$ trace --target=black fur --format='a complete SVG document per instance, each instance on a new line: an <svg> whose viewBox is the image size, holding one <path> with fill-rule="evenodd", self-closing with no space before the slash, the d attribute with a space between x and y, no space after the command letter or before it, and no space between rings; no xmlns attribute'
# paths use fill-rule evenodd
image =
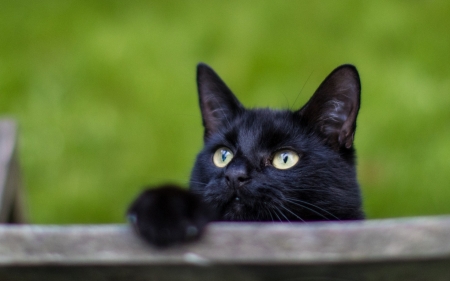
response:
<svg viewBox="0 0 450 281"><path fill-rule="evenodd" d="M199 236L207 222L213 220L236 221L311 221L364 219L361 197L356 175L353 142L360 102L360 82L356 68L350 65L340 66L327 77L306 105L297 111L265 109L245 109L215 72L205 64L198 64L197 79L204 132L204 149L198 154L191 176L189 192L173 187L164 187L145 191L133 204L128 212L139 233L151 243L163 246L188 240ZM273 154L284 149L295 151L300 157L298 163L289 169L279 170L272 165ZM214 165L212 158L217 149L226 146L235 155L227 166L220 168Z"/></svg>
<svg viewBox="0 0 450 281"><path fill-rule="evenodd" d="M187 191L171 185L165 185L156 189L150 189L143 192L133 203L130 207L128 213L128 219L134 225L135 229L143 238L152 243L159 246L166 246L176 242L186 242L198 238L201 234L205 225L213 218L212 213L207 211L207 206L195 195Z"/></svg>

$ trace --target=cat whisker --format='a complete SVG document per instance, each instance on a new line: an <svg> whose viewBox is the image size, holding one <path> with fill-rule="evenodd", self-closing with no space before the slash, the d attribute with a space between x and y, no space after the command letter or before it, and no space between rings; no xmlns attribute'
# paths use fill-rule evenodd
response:
<svg viewBox="0 0 450 281"><path fill-rule="evenodd" d="M204 195L205 194L201 191L197 190L190 190L188 191L194 194L200 195Z"/></svg>
<svg viewBox="0 0 450 281"><path fill-rule="evenodd" d="M291 200L299 202L303 204L306 204L316 208L328 214L334 218L338 220L340 220L339 218L332 213L314 204L301 200L293 198L290 198Z"/></svg>
<svg viewBox="0 0 450 281"><path fill-rule="evenodd" d="M271 210L265 206L264 204L260 206L262 207L262 208L270 217L272 222L274 222L274 218L273 218Z"/></svg>
<svg viewBox="0 0 450 281"><path fill-rule="evenodd" d="M259 220L261 213L261 209L258 209L256 216L256 219L254 220L258 221L259 221Z"/></svg>
<svg viewBox="0 0 450 281"><path fill-rule="evenodd" d="M296 217L301 221L304 222L304 221L301 217L294 213L290 210L284 206L282 205L279 206L281 207Z"/></svg>
<svg viewBox="0 0 450 281"><path fill-rule="evenodd" d="M193 184L192 183L202 186L206 186L207 184L207 183L196 181L191 180L187 183L189 184Z"/></svg>
<svg viewBox="0 0 450 281"><path fill-rule="evenodd" d="M279 213L283 218L284 216L285 221L289 222L290 224L291 222L281 210L276 206L274 206L274 210L279 212ZM284 206L280 205L278 205L282 207ZM280 221L284 221L282 220L280 219ZM279 218L278 215L277 217ZM276 212L275 213L276 215Z"/></svg>
<svg viewBox="0 0 450 281"><path fill-rule="evenodd" d="M303 205L304 204L311 206L331 216L337 220L341 220L338 217L324 209L316 205L302 200L291 198L286 198L286 201L290 202L290 203L301 207L309 210L315 213L328 220L329 220L329 218L315 210L310 208Z"/></svg>
<svg viewBox="0 0 450 281"><path fill-rule="evenodd" d="M268 213L271 218L272 222L274 222L273 215L272 217L272 212L268 209L267 208Z"/></svg>
<svg viewBox="0 0 450 281"><path fill-rule="evenodd" d="M288 202L297 206L299 206L312 212L320 216L326 220L329 220L329 218L319 212L316 211L303 205L289 201L290 200L285 200Z"/></svg>
<svg viewBox="0 0 450 281"><path fill-rule="evenodd" d="M274 215L277 217L280 222L284 222L283 221L279 216L278 217L277 210L280 212L278 209L278 208L275 207L274 211Z"/></svg>
<svg viewBox="0 0 450 281"><path fill-rule="evenodd" d="M301 89L295 99L292 105L292 107L289 107L289 110L292 110L299 97L303 91L303 90L313 73L312 71L304 83Z"/></svg>

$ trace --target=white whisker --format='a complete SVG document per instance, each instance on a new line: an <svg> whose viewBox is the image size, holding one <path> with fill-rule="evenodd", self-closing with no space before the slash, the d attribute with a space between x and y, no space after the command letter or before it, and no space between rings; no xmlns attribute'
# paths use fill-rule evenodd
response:
<svg viewBox="0 0 450 281"><path fill-rule="evenodd" d="M282 205L279 206L281 207L296 217L301 221L304 222L304 220L300 217L284 206Z"/></svg>
<svg viewBox="0 0 450 281"><path fill-rule="evenodd" d="M302 200L291 198L286 198L286 201L301 207L309 210L319 215L328 220L330 219L317 211L303 205L301 204L305 204L313 207L318 209L318 210L322 211L327 214L338 220L340 220L338 217L324 209L316 205Z"/></svg>

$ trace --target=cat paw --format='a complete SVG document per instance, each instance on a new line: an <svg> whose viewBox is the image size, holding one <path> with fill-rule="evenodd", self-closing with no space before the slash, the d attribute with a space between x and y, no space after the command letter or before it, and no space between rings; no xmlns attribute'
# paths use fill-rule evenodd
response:
<svg viewBox="0 0 450 281"><path fill-rule="evenodd" d="M194 240L200 237L206 225L211 219L211 214L206 208L203 202L195 195L188 191L172 185L166 185L161 187L147 190L141 193L138 197L131 205L127 213L127 218L141 237L155 246L164 247L174 244L186 242Z"/></svg>

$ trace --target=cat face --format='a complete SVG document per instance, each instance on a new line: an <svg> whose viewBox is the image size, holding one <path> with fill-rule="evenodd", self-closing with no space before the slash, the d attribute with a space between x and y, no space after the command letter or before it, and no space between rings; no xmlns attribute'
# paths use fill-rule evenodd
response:
<svg viewBox="0 0 450 281"><path fill-rule="evenodd" d="M198 155L191 175L190 186L191 191L199 195L213 210L217 210L217 219L222 220L263 221L298 221L362 219L361 198L355 172L353 141L360 101L360 85L358 73L353 66L345 65L336 69L328 76L308 102L299 110L246 109L213 70L204 64L199 64L197 78L204 131L204 147Z"/></svg>

